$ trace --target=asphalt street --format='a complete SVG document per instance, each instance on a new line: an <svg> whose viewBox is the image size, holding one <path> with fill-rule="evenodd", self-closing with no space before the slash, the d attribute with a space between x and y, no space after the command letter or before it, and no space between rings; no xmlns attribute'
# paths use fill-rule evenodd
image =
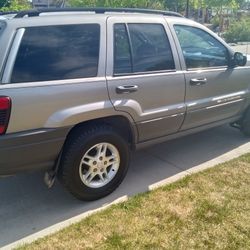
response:
<svg viewBox="0 0 250 250"><path fill-rule="evenodd" d="M114 193L103 199L93 202L82 202L77 200L64 190L58 182L50 191L43 183L43 173L36 173L24 174L16 176L1 178L0 183L0 248L24 237L44 229L57 223L82 213L102 206L122 196L126 195L130 196L140 192L148 190L149 186L166 178L174 175L183 171L188 171L194 167L206 164L218 158L227 160L226 153L230 152L232 154L244 148L244 152L250 152L250 146L249 139L245 138L239 131L228 126L223 126L217 128L191 135L154 146L145 150L134 153L132 157L131 167L126 178L122 184Z"/></svg>

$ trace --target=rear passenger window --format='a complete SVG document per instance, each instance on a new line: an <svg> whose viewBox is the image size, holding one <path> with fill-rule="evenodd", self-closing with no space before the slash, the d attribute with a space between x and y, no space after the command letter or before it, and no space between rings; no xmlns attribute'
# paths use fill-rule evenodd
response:
<svg viewBox="0 0 250 250"><path fill-rule="evenodd" d="M114 28L114 42L115 44L114 49L115 47L114 56L114 73L116 74L127 73L131 73L132 71L132 61L128 36L125 24L116 24Z"/></svg>
<svg viewBox="0 0 250 250"><path fill-rule="evenodd" d="M170 70L175 68L172 53L168 39L163 26L159 24L130 24L128 25L131 38L131 43L133 51L134 61L134 72L160 71L163 70Z"/></svg>
<svg viewBox="0 0 250 250"><path fill-rule="evenodd" d="M114 30L115 37L114 60L114 73L115 75L119 74L161 71L170 70L175 69L175 65L169 41L164 28L161 24L128 24L126 29L126 24L116 24Z"/></svg>
<svg viewBox="0 0 250 250"><path fill-rule="evenodd" d="M97 24L79 24L77 25L64 25L40 27L32 27L26 28L17 56L14 66L11 79L12 83L43 81L68 79L94 77L97 75L99 55L100 39L100 26Z"/></svg>

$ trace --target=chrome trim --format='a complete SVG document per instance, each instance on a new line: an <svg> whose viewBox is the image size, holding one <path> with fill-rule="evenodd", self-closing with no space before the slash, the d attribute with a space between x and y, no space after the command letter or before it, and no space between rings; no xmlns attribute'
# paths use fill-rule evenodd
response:
<svg viewBox="0 0 250 250"><path fill-rule="evenodd" d="M145 121L140 122L140 124L144 124L157 121L164 119L166 117L159 117L161 118L157 118Z"/></svg>
<svg viewBox="0 0 250 250"><path fill-rule="evenodd" d="M174 114L169 116L157 118L144 121L138 123L143 124L144 124L157 121L169 118L171 118L184 115L184 113L177 113L179 114Z"/></svg>
<svg viewBox="0 0 250 250"><path fill-rule="evenodd" d="M216 101L220 102L218 101L224 101L223 99L226 99L225 102L228 98L239 98L243 95L246 94L246 91L240 91L238 92L237 92L229 94L222 96L215 97L211 100ZM231 100L233 99L229 99Z"/></svg>
<svg viewBox="0 0 250 250"><path fill-rule="evenodd" d="M145 75L152 76L157 76L170 75L183 74L184 72L179 70L171 71L172 70L166 71L167 70L163 71L152 71L148 73L133 73L122 75L111 76L107 76L107 80L110 80L108 81L115 79L113 80L127 79L131 79L135 78L137 79L143 77L147 76Z"/></svg>
<svg viewBox="0 0 250 250"><path fill-rule="evenodd" d="M174 69L170 70L166 70L150 71L135 72L129 73L121 73L113 74L114 79L115 78L125 76L132 76L145 75L158 74L167 73L176 72L176 70Z"/></svg>
<svg viewBox="0 0 250 250"><path fill-rule="evenodd" d="M153 108L155 109L150 109L144 112L142 116L154 115L155 114L166 112L173 113L171 112L176 112L178 110L183 111L180 109L184 109L185 107L184 105L176 104L172 105L171 105L164 107L160 108L162 109ZM172 115L176 115L176 113L172 114L170 114L167 116L165 117L171 117ZM177 114L179 114L178 112Z"/></svg>
<svg viewBox="0 0 250 250"><path fill-rule="evenodd" d="M230 118L215 122L207 124L193 128L185 130L182 130L178 132L168 135L156 138L143 141L136 144L135 147L136 150L145 148L146 147L156 144L162 143L173 139L179 138L179 137L191 134L211 128L225 124L238 120L241 116L238 115Z"/></svg>
<svg viewBox="0 0 250 250"><path fill-rule="evenodd" d="M206 108L206 109L210 109L218 107L227 105L239 102L245 100L243 99L237 99L239 100L235 100L230 102L222 103L214 105L207 107Z"/></svg>
<svg viewBox="0 0 250 250"><path fill-rule="evenodd" d="M224 66L220 67L214 67L208 68L210 67L204 68L198 68L190 70L183 70L183 73L188 74L198 73L207 72L225 71L232 70L232 68L227 67L223 67ZM244 69L250 69L250 66L246 66L248 65L244 66L238 66L234 68L233 69L233 70Z"/></svg>

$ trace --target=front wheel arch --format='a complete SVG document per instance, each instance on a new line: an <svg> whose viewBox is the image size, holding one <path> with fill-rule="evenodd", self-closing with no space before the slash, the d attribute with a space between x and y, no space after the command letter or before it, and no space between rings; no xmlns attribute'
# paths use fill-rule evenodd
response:
<svg viewBox="0 0 250 250"><path fill-rule="evenodd" d="M247 136L250 137L250 106L249 106L244 113L241 120L240 121L240 128L242 133Z"/></svg>

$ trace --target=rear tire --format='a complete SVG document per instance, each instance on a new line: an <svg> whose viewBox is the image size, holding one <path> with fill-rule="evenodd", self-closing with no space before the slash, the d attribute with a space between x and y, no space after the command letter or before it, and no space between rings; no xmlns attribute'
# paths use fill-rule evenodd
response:
<svg viewBox="0 0 250 250"><path fill-rule="evenodd" d="M63 153L58 173L58 177L61 183L77 198L81 200L95 200L103 197L111 193L120 185L126 174L128 169L130 158L130 152L128 142L110 126L106 125L97 125L92 127L82 128L74 131L66 143Z"/></svg>
<svg viewBox="0 0 250 250"><path fill-rule="evenodd" d="M250 137L250 108L248 108L248 109L245 113L241 122L241 130L243 134L249 137Z"/></svg>

